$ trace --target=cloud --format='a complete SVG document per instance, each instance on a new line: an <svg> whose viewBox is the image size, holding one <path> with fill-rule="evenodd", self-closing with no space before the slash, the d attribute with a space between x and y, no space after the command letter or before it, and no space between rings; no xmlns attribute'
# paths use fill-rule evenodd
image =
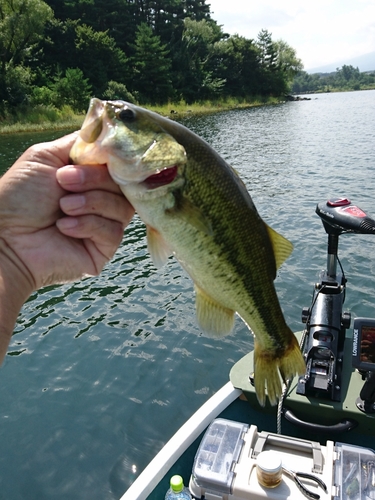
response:
<svg viewBox="0 0 375 500"><path fill-rule="evenodd" d="M300 0L285 0L281 4L280 0L268 0L261 2L250 0L210 0L213 19L223 26L223 31L232 34L237 33L248 38L255 39L261 29L266 29L271 33L274 40L283 39L297 51L297 56L301 58L306 69L352 58L375 50L375 2L370 0L318 0L301 2Z"/></svg>

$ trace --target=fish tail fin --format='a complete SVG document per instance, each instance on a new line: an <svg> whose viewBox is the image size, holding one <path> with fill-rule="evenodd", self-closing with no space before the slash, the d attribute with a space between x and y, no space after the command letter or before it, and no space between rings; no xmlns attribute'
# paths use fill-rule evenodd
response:
<svg viewBox="0 0 375 500"><path fill-rule="evenodd" d="M293 378L295 374L302 375L305 373L305 363L299 346L297 340L292 333L291 341L287 348L282 355L276 354L262 349L256 340L254 348L254 384L257 397L261 406L264 406L266 401L266 387L268 397L271 405L276 405L282 392L282 387L280 377L280 373L284 381Z"/></svg>
<svg viewBox="0 0 375 500"><path fill-rule="evenodd" d="M282 388L278 368L278 362L277 358L273 358L269 353L262 351L257 342L255 340L254 351L254 384L257 397L259 403L262 407L265 406L266 400L266 386L267 388L267 394L271 405L275 405L281 393Z"/></svg>

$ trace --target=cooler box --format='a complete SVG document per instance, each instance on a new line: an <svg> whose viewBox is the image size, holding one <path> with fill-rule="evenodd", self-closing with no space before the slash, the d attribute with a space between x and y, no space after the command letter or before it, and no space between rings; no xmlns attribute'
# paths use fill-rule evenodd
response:
<svg viewBox="0 0 375 500"><path fill-rule="evenodd" d="M252 500L273 499L282 500L289 499L298 500L307 498L290 476L283 472L280 484L273 488L265 488L258 483L256 467L257 457L262 451L271 451L280 456L283 468L296 472L307 473L322 480L327 488L327 493L314 481L300 477L301 483L322 500L355 500L375 498L375 453L369 449L329 441L323 446L319 443L266 432L258 432L257 427L224 419L216 419L211 423L204 436L195 457L189 487L193 498L208 500L236 500L245 499Z"/></svg>

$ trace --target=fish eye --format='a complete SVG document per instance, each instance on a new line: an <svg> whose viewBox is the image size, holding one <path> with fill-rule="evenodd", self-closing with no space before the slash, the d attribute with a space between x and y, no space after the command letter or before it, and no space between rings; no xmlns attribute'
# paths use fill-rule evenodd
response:
<svg viewBox="0 0 375 500"><path fill-rule="evenodd" d="M135 112L131 109L127 107L123 109L118 113L118 117L121 121L126 122L134 121L136 117L136 116Z"/></svg>

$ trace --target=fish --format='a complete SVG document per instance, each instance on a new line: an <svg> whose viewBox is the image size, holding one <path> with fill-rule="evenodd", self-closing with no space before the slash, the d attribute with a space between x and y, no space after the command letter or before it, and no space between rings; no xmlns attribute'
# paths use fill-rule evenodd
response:
<svg viewBox="0 0 375 500"><path fill-rule="evenodd" d="M77 164L106 164L110 174L146 225L148 250L155 265L160 268L172 254L194 281L197 322L202 332L210 336L221 337L232 333L236 314L243 320L254 336L254 385L259 404L265 406L267 396L272 406L276 404L282 391L281 378L285 381L305 373L305 363L297 340L285 321L274 285L277 270L294 249L292 243L268 226L260 216L244 183L237 172L205 141L180 123L126 101L104 101L94 97L69 156Z"/></svg>

